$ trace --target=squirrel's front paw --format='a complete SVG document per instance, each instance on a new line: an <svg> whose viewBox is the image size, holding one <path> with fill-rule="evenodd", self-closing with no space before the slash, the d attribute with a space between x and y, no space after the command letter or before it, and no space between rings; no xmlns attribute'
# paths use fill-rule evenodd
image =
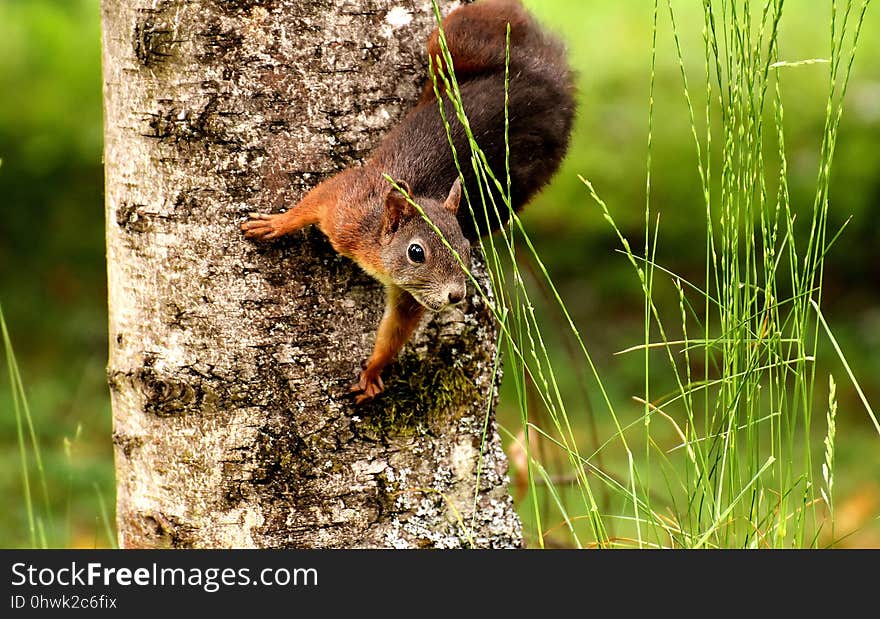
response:
<svg viewBox="0 0 880 619"><path fill-rule="evenodd" d="M249 220L242 223L241 230L245 233L245 237L258 240L270 240L283 236L286 232L283 225L283 214L277 214L273 215L258 213L251 213Z"/></svg>
<svg viewBox="0 0 880 619"><path fill-rule="evenodd" d="M352 392L357 394L355 398L355 403L359 405L371 400L384 390L384 384L379 373L368 368L361 372L359 382L352 387Z"/></svg>

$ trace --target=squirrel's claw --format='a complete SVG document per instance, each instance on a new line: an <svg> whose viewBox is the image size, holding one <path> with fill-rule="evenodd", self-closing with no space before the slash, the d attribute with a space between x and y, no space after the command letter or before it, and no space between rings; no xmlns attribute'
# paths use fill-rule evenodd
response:
<svg viewBox="0 0 880 619"><path fill-rule="evenodd" d="M241 229L245 234L246 238L261 240L270 240L282 236L284 233L279 224L278 215L272 215L261 213L249 213L250 220L241 223Z"/></svg>
<svg viewBox="0 0 880 619"><path fill-rule="evenodd" d="M381 393L384 389L384 384L379 373L367 369L360 373L359 382L351 387L351 391L356 394L355 401L358 406L371 400Z"/></svg>
<svg viewBox="0 0 880 619"><path fill-rule="evenodd" d="M355 404L359 406L363 404L372 400L374 396L370 396L365 393L362 393L355 396Z"/></svg>

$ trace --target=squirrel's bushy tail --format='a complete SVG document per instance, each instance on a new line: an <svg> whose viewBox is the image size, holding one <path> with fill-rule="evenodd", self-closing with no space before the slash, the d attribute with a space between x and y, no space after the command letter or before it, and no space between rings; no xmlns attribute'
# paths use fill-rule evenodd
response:
<svg viewBox="0 0 880 619"><path fill-rule="evenodd" d="M544 31L519 0L482 0L474 4L466 5L455 10L444 20L442 25L456 76L460 83L476 76L504 71L506 62L507 27L509 23L511 31L510 39L511 69L533 71L550 74L560 83L567 82L571 87L571 72L567 62L565 48L560 40ZM435 29L429 37L427 45L428 58L434 66L439 61L445 74L449 75L439 40L439 29ZM434 99L433 83L430 78L426 84L422 99Z"/></svg>
<svg viewBox="0 0 880 619"><path fill-rule="evenodd" d="M573 81L562 42L544 30L517 0L484 0L455 9L443 23L469 128L495 177L505 186L509 143L510 207L517 212L547 184L558 168L568 148L575 110ZM420 102L385 140L371 159L373 165L394 178L408 181L415 196L444 201L459 173L450 148L450 138L458 157L470 209L459 209L458 220L465 235L471 242L502 227L510 218L509 208L493 183L479 180L470 162L471 146L468 132L458 120L450 100L443 95L447 128L439 112L432 81L428 81ZM510 69L509 84L505 79L507 23L511 24ZM437 32L429 38L428 50L434 57L440 52Z"/></svg>
<svg viewBox="0 0 880 619"><path fill-rule="evenodd" d="M556 171L567 150L575 112L573 77L562 42L543 28L518 0L482 0L453 11L443 22L443 29L471 128L494 173L501 181L505 171L506 148L504 142L504 82L507 46L507 28L510 23L509 141L510 145L511 205L517 212L547 183ZM500 199L496 199L494 207L473 215L463 208L460 217L462 228L469 238L494 232L510 218L503 212L498 216L494 211L506 209ZM465 183L475 211L481 209L473 204L475 197L481 195L477 179L470 165L464 164ZM428 39L428 53L435 63L440 58L444 71L448 70L442 57L437 30ZM453 139L460 156L469 151L460 126L454 120ZM433 84L429 78L420 102L437 106ZM452 110L447 107L447 118L453 118ZM432 193L441 193L446 188L438 187Z"/></svg>

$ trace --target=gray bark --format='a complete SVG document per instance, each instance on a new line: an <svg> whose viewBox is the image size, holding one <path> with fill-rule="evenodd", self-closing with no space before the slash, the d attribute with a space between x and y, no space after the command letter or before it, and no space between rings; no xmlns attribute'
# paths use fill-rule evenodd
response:
<svg viewBox="0 0 880 619"><path fill-rule="evenodd" d="M435 21L429 0L103 0L106 194L110 326L109 369L116 451L118 534L123 547L509 547L521 544L521 529L507 490L506 463L493 418L498 383L492 381L497 327L476 294L462 311L431 317L386 374L387 393L367 407L355 408L348 391L370 350L383 306L381 287L333 250L317 229L260 247L243 239L238 226L249 211L283 211L321 179L362 159L415 99L425 75L424 42Z"/></svg>

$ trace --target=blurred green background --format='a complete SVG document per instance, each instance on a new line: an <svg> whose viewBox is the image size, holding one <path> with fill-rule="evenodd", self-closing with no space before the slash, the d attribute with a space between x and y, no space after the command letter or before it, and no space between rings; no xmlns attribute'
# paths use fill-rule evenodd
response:
<svg viewBox="0 0 880 619"><path fill-rule="evenodd" d="M110 545L102 520L102 500L113 518L113 471L109 401L104 376L107 347L101 148L100 0L0 0L0 300L15 347L43 453L54 517L48 529L50 545L90 547ZM553 185L526 213L527 225L616 399L623 406L643 388L639 359L614 356L614 352L639 343L642 336L642 300L638 283L613 234L577 177L580 173L592 181L635 247L642 244L653 2L646 0L526 0L526 4L568 40L579 78L581 107L571 153ZM825 311L871 403L880 401L880 145L880 10L868 13L839 139L833 179L830 231L853 219L826 265ZM666 24L659 40L653 180L654 208L662 213L658 262L683 276L702 281L705 227L694 147L671 35ZM819 371L836 373L841 404L838 438L838 529L850 532L846 545L880 547L880 452L874 431L832 354ZM827 64L786 69L783 85L793 204L812 204L827 88ZM8 508L0 512L0 547L28 546L27 524L9 379L0 373L0 490ZM784 60L828 57L828 1L802 0L788 3L781 27L781 49ZM682 40L697 99L703 87L701 2L675 0ZM519 422L513 409L501 405L499 420L515 433ZM608 422L579 414L585 428L595 422L601 435ZM563 377L564 387L577 395L579 376Z"/></svg>

